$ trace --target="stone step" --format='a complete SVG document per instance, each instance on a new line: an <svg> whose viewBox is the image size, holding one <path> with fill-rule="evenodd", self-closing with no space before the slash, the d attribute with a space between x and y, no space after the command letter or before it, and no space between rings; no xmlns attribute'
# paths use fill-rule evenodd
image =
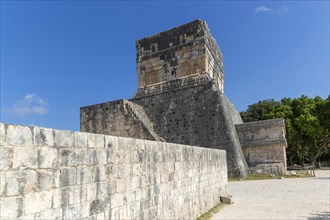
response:
<svg viewBox="0 0 330 220"><path fill-rule="evenodd" d="M129 108L134 116L142 123L145 128L154 139L156 141L166 141L162 138L154 131L152 122L149 119L145 112L141 106L132 102L125 100L124 99L124 104Z"/></svg>

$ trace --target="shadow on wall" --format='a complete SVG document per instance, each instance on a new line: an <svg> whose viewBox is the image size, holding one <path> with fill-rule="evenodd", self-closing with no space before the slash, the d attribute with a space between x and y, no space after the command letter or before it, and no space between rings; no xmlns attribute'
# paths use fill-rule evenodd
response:
<svg viewBox="0 0 330 220"><path fill-rule="evenodd" d="M309 220L329 220L330 218L330 212L321 212L323 213L315 214L310 214L314 216L312 216L307 218Z"/></svg>

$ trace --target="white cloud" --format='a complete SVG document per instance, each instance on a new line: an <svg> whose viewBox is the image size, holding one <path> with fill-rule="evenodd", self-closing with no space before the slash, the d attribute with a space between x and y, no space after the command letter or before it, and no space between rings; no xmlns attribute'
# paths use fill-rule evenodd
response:
<svg viewBox="0 0 330 220"><path fill-rule="evenodd" d="M272 8L265 6L258 6L255 10L255 14L267 14L265 13L277 16L282 16L287 14L288 12L288 8L285 6L284 6L281 8Z"/></svg>
<svg viewBox="0 0 330 220"><path fill-rule="evenodd" d="M27 115L35 114L38 115L45 115L47 112L47 104L43 99L36 95L36 93L31 93L33 94L27 94L23 99L19 100L12 105L14 106L10 109L7 109L8 112L20 117L24 117Z"/></svg>
<svg viewBox="0 0 330 220"><path fill-rule="evenodd" d="M260 6L256 8L255 11L256 14L261 13L265 13L272 12L272 8L271 8L264 6Z"/></svg>

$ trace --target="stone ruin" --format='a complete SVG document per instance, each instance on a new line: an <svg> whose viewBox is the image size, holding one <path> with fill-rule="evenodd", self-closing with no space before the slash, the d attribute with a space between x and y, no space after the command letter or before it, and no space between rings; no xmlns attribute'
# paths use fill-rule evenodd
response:
<svg viewBox="0 0 330 220"><path fill-rule="evenodd" d="M279 165L283 172L286 168L286 156L285 149L287 145L285 137L285 125L283 119L278 119L243 123L239 113L224 94L224 81L223 56L206 23L200 19L174 28L136 41L136 64L138 80L138 89L131 100L119 100L80 108L80 131L102 134L174 143L227 150L228 171L233 172L235 176L245 177L249 166Z"/></svg>

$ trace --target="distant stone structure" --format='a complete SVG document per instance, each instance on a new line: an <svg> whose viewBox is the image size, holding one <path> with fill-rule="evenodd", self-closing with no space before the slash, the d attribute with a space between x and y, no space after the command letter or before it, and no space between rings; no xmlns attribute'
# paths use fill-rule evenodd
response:
<svg viewBox="0 0 330 220"><path fill-rule="evenodd" d="M279 167L286 168L286 151L287 143L285 137L285 124L284 119L275 119L271 120L268 120L252 122L234 125L239 135L239 138L243 151L245 157L249 166L258 167Z"/></svg>
<svg viewBox="0 0 330 220"><path fill-rule="evenodd" d="M222 55L216 42L211 35L206 23L200 19L158 34L145 38L136 41L138 85L138 90L131 100L120 100L84 107L80 111L80 131L160 141L227 150L228 169L235 172L235 176L246 177L248 167L272 161L279 161L285 170L286 165L285 150L286 144L284 123L277 123L279 119L260 122L244 123L237 111L224 94L224 76ZM258 137L253 146L247 141L250 137ZM269 138L274 130L282 134L273 138Z"/></svg>

